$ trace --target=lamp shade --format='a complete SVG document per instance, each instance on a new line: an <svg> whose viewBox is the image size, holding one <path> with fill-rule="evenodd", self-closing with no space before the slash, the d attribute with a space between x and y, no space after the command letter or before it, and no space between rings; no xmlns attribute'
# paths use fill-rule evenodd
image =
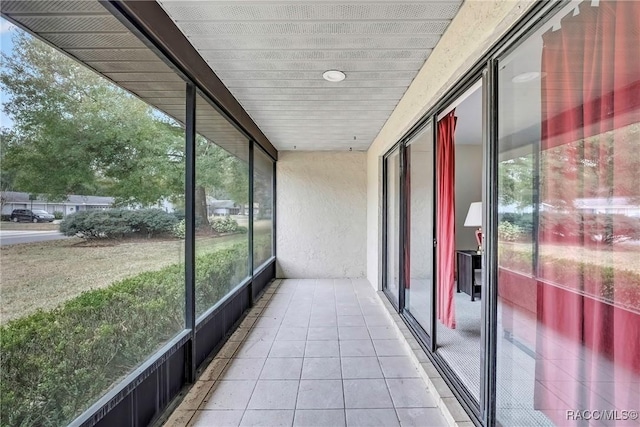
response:
<svg viewBox="0 0 640 427"><path fill-rule="evenodd" d="M470 204L470 205L464 224L465 227L482 227L482 202L474 202Z"/></svg>

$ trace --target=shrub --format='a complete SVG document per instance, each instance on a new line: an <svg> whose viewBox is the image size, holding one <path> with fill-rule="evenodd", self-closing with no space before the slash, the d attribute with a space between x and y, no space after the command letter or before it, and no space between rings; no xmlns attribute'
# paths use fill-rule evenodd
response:
<svg viewBox="0 0 640 427"><path fill-rule="evenodd" d="M184 327L184 264L176 264L157 271L145 272L117 282L106 288L86 292L51 311L39 311L33 314L10 322L0 328L0 352L2 356L2 370L0 374L0 404L3 408L2 425L66 425L100 396L113 384L121 379ZM199 255L196 259L196 301L201 309L208 308L228 293L229 288L241 280L236 277L246 273L247 261L247 245L242 243L226 249Z"/></svg>
<svg viewBox="0 0 640 427"><path fill-rule="evenodd" d="M221 233L226 233L233 232L237 231L238 227L238 222L229 216L222 217L213 217L209 218L211 226L216 232Z"/></svg>
<svg viewBox="0 0 640 427"><path fill-rule="evenodd" d="M500 222L508 222L520 228L521 232L524 234L531 234L533 230L533 213L502 213L499 218Z"/></svg>
<svg viewBox="0 0 640 427"><path fill-rule="evenodd" d="M499 240L506 241L515 241L522 235L522 231L520 227L511 223L506 221L501 221L498 226L498 236Z"/></svg>
<svg viewBox="0 0 640 427"><path fill-rule="evenodd" d="M128 224L132 229L134 233L138 233L150 237L171 233L174 226L178 221L175 216L160 209L144 209L140 210L126 211L125 216Z"/></svg>
<svg viewBox="0 0 640 427"><path fill-rule="evenodd" d="M133 233L133 231L128 225L124 216L125 210L119 209L111 210L99 210L83 211L77 212L66 217L60 224L60 231L67 236L79 236L85 238L120 238Z"/></svg>
<svg viewBox="0 0 640 427"><path fill-rule="evenodd" d="M106 238L110 239L136 235L151 237L172 233L174 225L178 222L175 216L158 209L127 210L123 209L102 210L82 211L67 216L60 224L60 231L67 236L79 236L85 238Z"/></svg>
<svg viewBox="0 0 640 427"><path fill-rule="evenodd" d="M182 239L184 239L186 234L186 223L184 218L177 223L173 226L172 232L173 236Z"/></svg>
<svg viewBox="0 0 640 427"><path fill-rule="evenodd" d="M53 214L55 219L58 220L63 219L64 215L65 214L61 211L54 211Z"/></svg>
<svg viewBox="0 0 640 427"><path fill-rule="evenodd" d="M640 218L627 216L619 214L582 214L578 212L565 213L543 212L540 218L540 229L543 234L543 238L547 241L598 245L599 244L610 245L628 240L640 238Z"/></svg>

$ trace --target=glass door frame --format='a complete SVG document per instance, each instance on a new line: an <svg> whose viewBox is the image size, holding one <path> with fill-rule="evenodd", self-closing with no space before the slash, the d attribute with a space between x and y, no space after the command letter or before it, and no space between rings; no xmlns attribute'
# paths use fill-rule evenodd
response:
<svg viewBox="0 0 640 427"><path fill-rule="evenodd" d="M434 325L437 320L436 311L436 300L434 296L435 285L437 281L437 265L435 256L436 240L436 168L436 127L430 115L417 126L400 141L400 146L403 151L401 169L401 191L400 195L401 211L401 241L400 248L402 265L404 266L405 257L410 256L411 242L410 236L409 203L410 196L407 191L407 177L411 171L410 154L407 154L407 150L413 141L420 136L431 126L431 148L433 152L431 165L432 169L431 180L432 185L431 232L433 243L429 246L432 252L431 262L432 278L432 287L431 297L428 303L431 309L431 323L429 328L425 328L411 313L406 304L406 294L409 290L406 286L410 282L410 278L406 277L406 270L401 275L401 293L403 302L400 313L409 326L431 352L435 351L435 334Z"/></svg>
<svg viewBox="0 0 640 427"><path fill-rule="evenodd" d="M400 268L398 280L398 299L396 302L396 296L389 290L388 275L389 264L388 247L389 242L388 229L388 224L389 220L388 213L389 202L388 198L389 192L388 184L389 172L388 163L393 155L398 154L398 175L400 179L399 187L395 190L399 192L399 210L398 214L399 218L399 250L396 255L398 258L398 265L401 267L404 261L403 250L403 244L404 240L402 231L405 223L404 216L402 187L404 187L404 175L402 166L404 157L404 150L401 143L397 143L388 150L382 158L382 229L382 254L381 287L382 290L396 311L400 311L404 304L404 281L402 272L402 268Z"/></svg>

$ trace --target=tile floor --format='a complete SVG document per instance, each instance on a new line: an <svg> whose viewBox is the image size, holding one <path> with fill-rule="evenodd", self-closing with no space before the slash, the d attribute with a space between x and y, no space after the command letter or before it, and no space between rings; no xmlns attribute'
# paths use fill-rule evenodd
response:
<svg viewBox="0 0 640 427"><path fill-rule="evenodd" d="M366 280L335 279L301 280L287 279L273 283L199 379L164 426L331 426L448 426L414 362L406 351L402 339L375 291Z"/></svg>

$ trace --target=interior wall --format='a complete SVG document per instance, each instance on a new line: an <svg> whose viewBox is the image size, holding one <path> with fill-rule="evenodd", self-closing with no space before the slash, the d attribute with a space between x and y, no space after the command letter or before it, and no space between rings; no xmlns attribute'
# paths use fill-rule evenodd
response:
<svg viewBox="0 0 640 427"><path fill-rule="evenodd" d="M464 224L469 207L472 202L477 202L482 200L482 145L455 145L455 227L456 231L455 242L456 250L468 250L477 249L477 244L475 236L476 227L465 227ZM477 137L481 138L481 134Z"/></svg>
<svg viewBox="0 0 640 427"><path fill-rule="evenodd" d="M366 163L367 179L366 237L367 241L367 277L374 287L378 288L381 269L381 246L382 236L380 223L382 202L381 181L381 156L407 132L471 66L535 4L535 0L466 0L433 51L368 150Z"/></svg>
<svg viewBox="0 0 640 427"><path fill-rule="evenodd" d="M364 278L366 269L366 152L334 152L280 151L276 169L277 177L277 278Z"/></svg>

